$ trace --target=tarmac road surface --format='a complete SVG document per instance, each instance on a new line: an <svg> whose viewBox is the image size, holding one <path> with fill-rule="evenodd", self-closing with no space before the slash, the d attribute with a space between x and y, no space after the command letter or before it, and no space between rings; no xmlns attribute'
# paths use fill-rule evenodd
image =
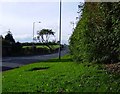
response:
<svg viewBox="0 0 120 94"><path fill-rule="evenodd" d="M0 69L2 66L2 69L0 71L4 71L12 69L23 66L27 64L29 64L41 61L45 61L53 58L57 58L58 57L58 53L53 53L55 54L41 55L32 56L18 57L4 57L3 56L2 61L0 65ZM69 52L67 45L61 52L61 56L63 56Z"/></svg>

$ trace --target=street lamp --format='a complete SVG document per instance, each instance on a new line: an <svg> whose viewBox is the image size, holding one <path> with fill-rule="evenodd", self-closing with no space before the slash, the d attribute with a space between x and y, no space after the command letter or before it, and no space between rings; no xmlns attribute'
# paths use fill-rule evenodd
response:
<svg viewBox="0 0 120 94"><path fill-rule="evenodd" d="M34 35L35 23L37 22L33 22L33 48L34 46ZM42 23L40 21L36 23Z"/></svg>
<svg viewBox="0 0 120 94"><path fill-rule="evenodd" d="M62 3L61 5L61 0L60 1L60 21L59 26L60 24L59 31L59 47L60 45L59 50L59 59L61 59L61 7Z"/></svg>

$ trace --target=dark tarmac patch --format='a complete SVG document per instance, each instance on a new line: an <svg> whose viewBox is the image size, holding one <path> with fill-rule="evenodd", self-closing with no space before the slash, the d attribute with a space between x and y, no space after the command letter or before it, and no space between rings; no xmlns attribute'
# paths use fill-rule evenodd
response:
<svg viewBox="0 0 120 94"><path fill-rule="evenodd" d="M15 69L13 68L2 66L2 71L6 71L11 69Z"/></svg>
<svg viewBox="0 0 120 94"><path fill-rule="evenodd" d="M10 70L13 69L18 68L20 67L15 67L13 68L4 66L3 65L1 70L4 71Z"/></svg>

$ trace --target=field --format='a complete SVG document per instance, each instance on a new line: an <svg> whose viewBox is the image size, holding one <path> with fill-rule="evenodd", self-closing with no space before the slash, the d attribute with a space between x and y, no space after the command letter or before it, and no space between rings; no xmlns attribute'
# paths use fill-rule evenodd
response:
<svg viewBox="0 0 120 94"><path fill-rule="evenodd" d="M72 61L70 56L68 54L61 59L62 60L54 59L43 62L39 62L32 64L27 65L20 68L18 68L8 71L3 72L2 78L3 84L3 92L119 92L120 90L120 75L117 74L117 75L110 73L107 72L102 65L91 63L83 62L85 63L76 63Z"/></svg>
<svg viewBox="0 0 120 94"><path fill-rule="evenodd" d="M36 48L42 48L49 49L49 47L45 45L37 45ZM53 49L55 49L59 48L59 45L51 45L49 46ZM32 48L32 46L24 46L21 48Z"/></svg>

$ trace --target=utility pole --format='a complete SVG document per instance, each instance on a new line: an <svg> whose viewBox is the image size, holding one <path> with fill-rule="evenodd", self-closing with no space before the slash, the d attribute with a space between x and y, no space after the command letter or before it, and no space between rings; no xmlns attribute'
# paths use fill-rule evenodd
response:
<svg viewBox="0 0 120 94"><path fill-rule="evenodd" d="M59 47L60 45L59 50L59 61L61 58L61 7L62 3L61 5L61 0L60 1L60 16L59 29Z"/></svg>

